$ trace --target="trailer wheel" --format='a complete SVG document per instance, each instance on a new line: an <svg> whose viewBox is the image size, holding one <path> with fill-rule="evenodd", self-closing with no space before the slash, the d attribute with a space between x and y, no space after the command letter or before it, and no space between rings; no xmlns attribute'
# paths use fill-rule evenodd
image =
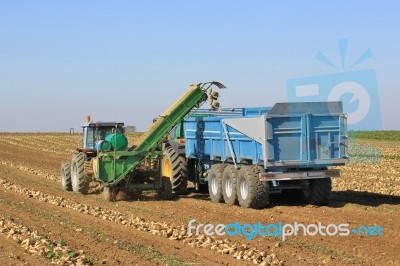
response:
<svg viewBox="0 0 400 266"><path fill-rule="evenodd" d="M168 200L173 198L173 193L172 184L170 178L165 176L162 176L161 178L162 186L158 193L161 198L165 200Z"/></svg>
<svg viewBox="0 0 400 266"><path fill-rule="evenodd" d="M74 154L72 159L71 166L71 172L72 190L76 193L87 194L87 193L89 189L89 183L85 175L84 169L85 155L82 153L76 153L78 154Z"/></svg>
<svg viewBox="0 0 400 266"><path fill-rule="evenodd" d="M116 187L106 186L108 187L104 187L103 190L102 194L104 198L108 201L114 202L118 193L118 191Z"/></svg>
<svg viewBox="0 0 400 266"><path fill-rule="evenodd" d="M188 174L188 166L185 158L177 153L172 147L168 146L163 152L162 169L162 176L169 177L172 183L172 189L175 194L186 194L187 190L188 180L187 178Z"/></svg>
<svg viewBox="0 0 400 266"><path fill-rule="evenodd" d="M212 202L216 202L219 203L223 202L222 187L222 176L226 165L222 164L215 164L211 166L208 176L208 184L209 194Z"/></svg>
<svg viewBox="0 0 400 266"><path fill-rule="evenodd" d="M225 203L229 205L233 205L238 203L237 190L237 178L238 170L232 165L228 165L223 172L222 181L222 188L223 196Z"/></svg>
<svg viewBox="0 0 400 266"><path fill-rule="evenodd" d="M243 166L238 173L237 184L238 201L240 206L246 208L251 208L258 209L266 207L268 203L269 199L269 190L267 182L263 182L259 180L259 174L265 170L262 167L254 165L250 166Z"/></svg>
<svg viewBox="0 0 400 266"><path fill-rule="evenodd" d="M71 174L71 170L70 163L66 162L61 163L61 167L60 171L61 177L62 189L66 191L72 191Z"/></svg>
<svg viewBox="0 0 400 266"><path fill-rule="evenodd" d="M304 189L303 192L303 201L308 204L318 205L319 206L326 205L328 204L331 197L332 184L331 183L331 178L323 178L321 179L316 179L310 180L310 185L309 189Z"/></svg>

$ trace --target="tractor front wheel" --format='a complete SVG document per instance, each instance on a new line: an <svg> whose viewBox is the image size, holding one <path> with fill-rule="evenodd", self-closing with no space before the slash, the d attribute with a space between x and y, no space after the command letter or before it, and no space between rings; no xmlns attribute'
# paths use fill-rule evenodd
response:
<svg viewBox="0 0 400 266"><path fill-rule="evenodd" d="M81 153L74 154L71 164L71 172L72 190L76 193L87 194L89 189L89 183L86 176L85 175L84 166L85 158L85 154Z"/></svg>
<svg viewBox="0 0 400 266"><path fill-rule="evenodd" d="M66 191L72 191L71 172L71 170L70 163L66 162L61 163L61 167L60 171L61 177L62 189Z"/></svg>

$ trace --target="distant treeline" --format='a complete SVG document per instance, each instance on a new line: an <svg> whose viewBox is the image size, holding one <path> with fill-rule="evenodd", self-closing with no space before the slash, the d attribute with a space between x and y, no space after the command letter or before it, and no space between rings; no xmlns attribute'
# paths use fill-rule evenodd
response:
<svg viewBox="0 0 400 266"><path fill-rule="evenodd" d="M125 132L130 133L135 133L137 129L136 126L131 125L127 125L126 127L125 125Z"/></svg>
<svg viewBox="0 0 400 266"><path fill-rule="evenodd" d="M378 131L349 131L349 136L350 138L369 139L381 140L396 141L400 141L400 131L390 130L382 130Z"/></svg>

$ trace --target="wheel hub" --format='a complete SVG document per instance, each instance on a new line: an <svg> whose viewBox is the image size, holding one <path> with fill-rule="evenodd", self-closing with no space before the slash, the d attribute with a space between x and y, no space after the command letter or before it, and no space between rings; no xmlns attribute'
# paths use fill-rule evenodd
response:
<svg viewBox="0 0 400 266"><path fill-rule="evenodd" d="M248 185L243 179L240 184L240 193L242 198L245 199L248 197Z"/></svg>
<svg viewBox="0 0 400 266"><path fill-rule="evenodd" d="M227 196L230 197L232 196L232 179L230 176L225 182L225 191Z"/></svg>
<svg viewBox="0 0 400 266"><path fill-rule="evenodd" d="M217 178L213 178L211 182L211 189L213 194L216 195L218 192L218 182Z"/></svg>

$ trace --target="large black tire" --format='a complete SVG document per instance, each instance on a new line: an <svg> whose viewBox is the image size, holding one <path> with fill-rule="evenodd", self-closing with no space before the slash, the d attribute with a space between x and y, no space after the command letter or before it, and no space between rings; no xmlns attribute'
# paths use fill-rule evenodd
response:
<svg viewBox="0 0 400 266"><path fill-rule="evenodd" d="M259 174L265 170L262 167L254 165L251 166L243 166L238 173L237 182L237 191L239 204L241 207L248 208L260 209L266 207L269 202L269 189L267 181L259 181Z"/></svg>
<svg viewBox="0 0 400 266"><path fill-rule="evenodd" d="M160 190L158 191L159 197L165 200L168 200L173 198L173 193L172 184L170 178L165 176L162 176L161 178L162 186Z"/></svg>
<svg viewBox="0 0 400 266"><path fill-rule="evenodd" d="M103 190L102 194L104 198L108 201L114 202L118 193L118 189L115 187L104 187Z"/></svg>
<svg viewBox="0 0 400 266"><path fill-rule="evenodd" d="M72 190L76 193L87 194L89 189L89 183L86 176L85 175L84 166L85 158L85 154L80 152L81 153L74 154L72 159L71 166L71 172Z"/></svg>
<svg viewBox="0 0 400 266"><path fill-rule="evenodd" d="M61 175L61 179L62 189L66 191L72 191L71 172L71 170L70 163L66 162L63 162L61 165L60 174Z"/></svg>
<svg viewBox="0 0 400 266"><path fill-rule="evenodd" d="M310 180L310 184L309 189L304 189L303 192L303 202L309 204L320 206L328 204L331 197L332 184L331 183L331 178L323 178L321 179L314 179Z"/></svg>
<svg viewBox="0 0 400 266"><path fill-rule="evenodd" d="M216 202L219 203L223 202L222 185L222 178L223 172L226 166L227 165L221 164L215 164L211 166L208 176L208 183L209 195L211 199L212 202Z"/></svg>
<svg viewBox="0 0 400 266"><path fill-rule="evenodd" d="M229 165L224 169L222 177L222 191L224 200L226 204L230 205L234 205L238 203L237 188L237 179L238 171L239 170L235 169L234 165Z"/></svg>
<svg viewBox="0 0 400 266"><path fill-rule="evenodd" d="M169 177L172 184L173 193L178 194L187 194L188 176L188 165L185 158L177 153L172 147L168 146L163 152L162 169L162 176Z"/></svg>

